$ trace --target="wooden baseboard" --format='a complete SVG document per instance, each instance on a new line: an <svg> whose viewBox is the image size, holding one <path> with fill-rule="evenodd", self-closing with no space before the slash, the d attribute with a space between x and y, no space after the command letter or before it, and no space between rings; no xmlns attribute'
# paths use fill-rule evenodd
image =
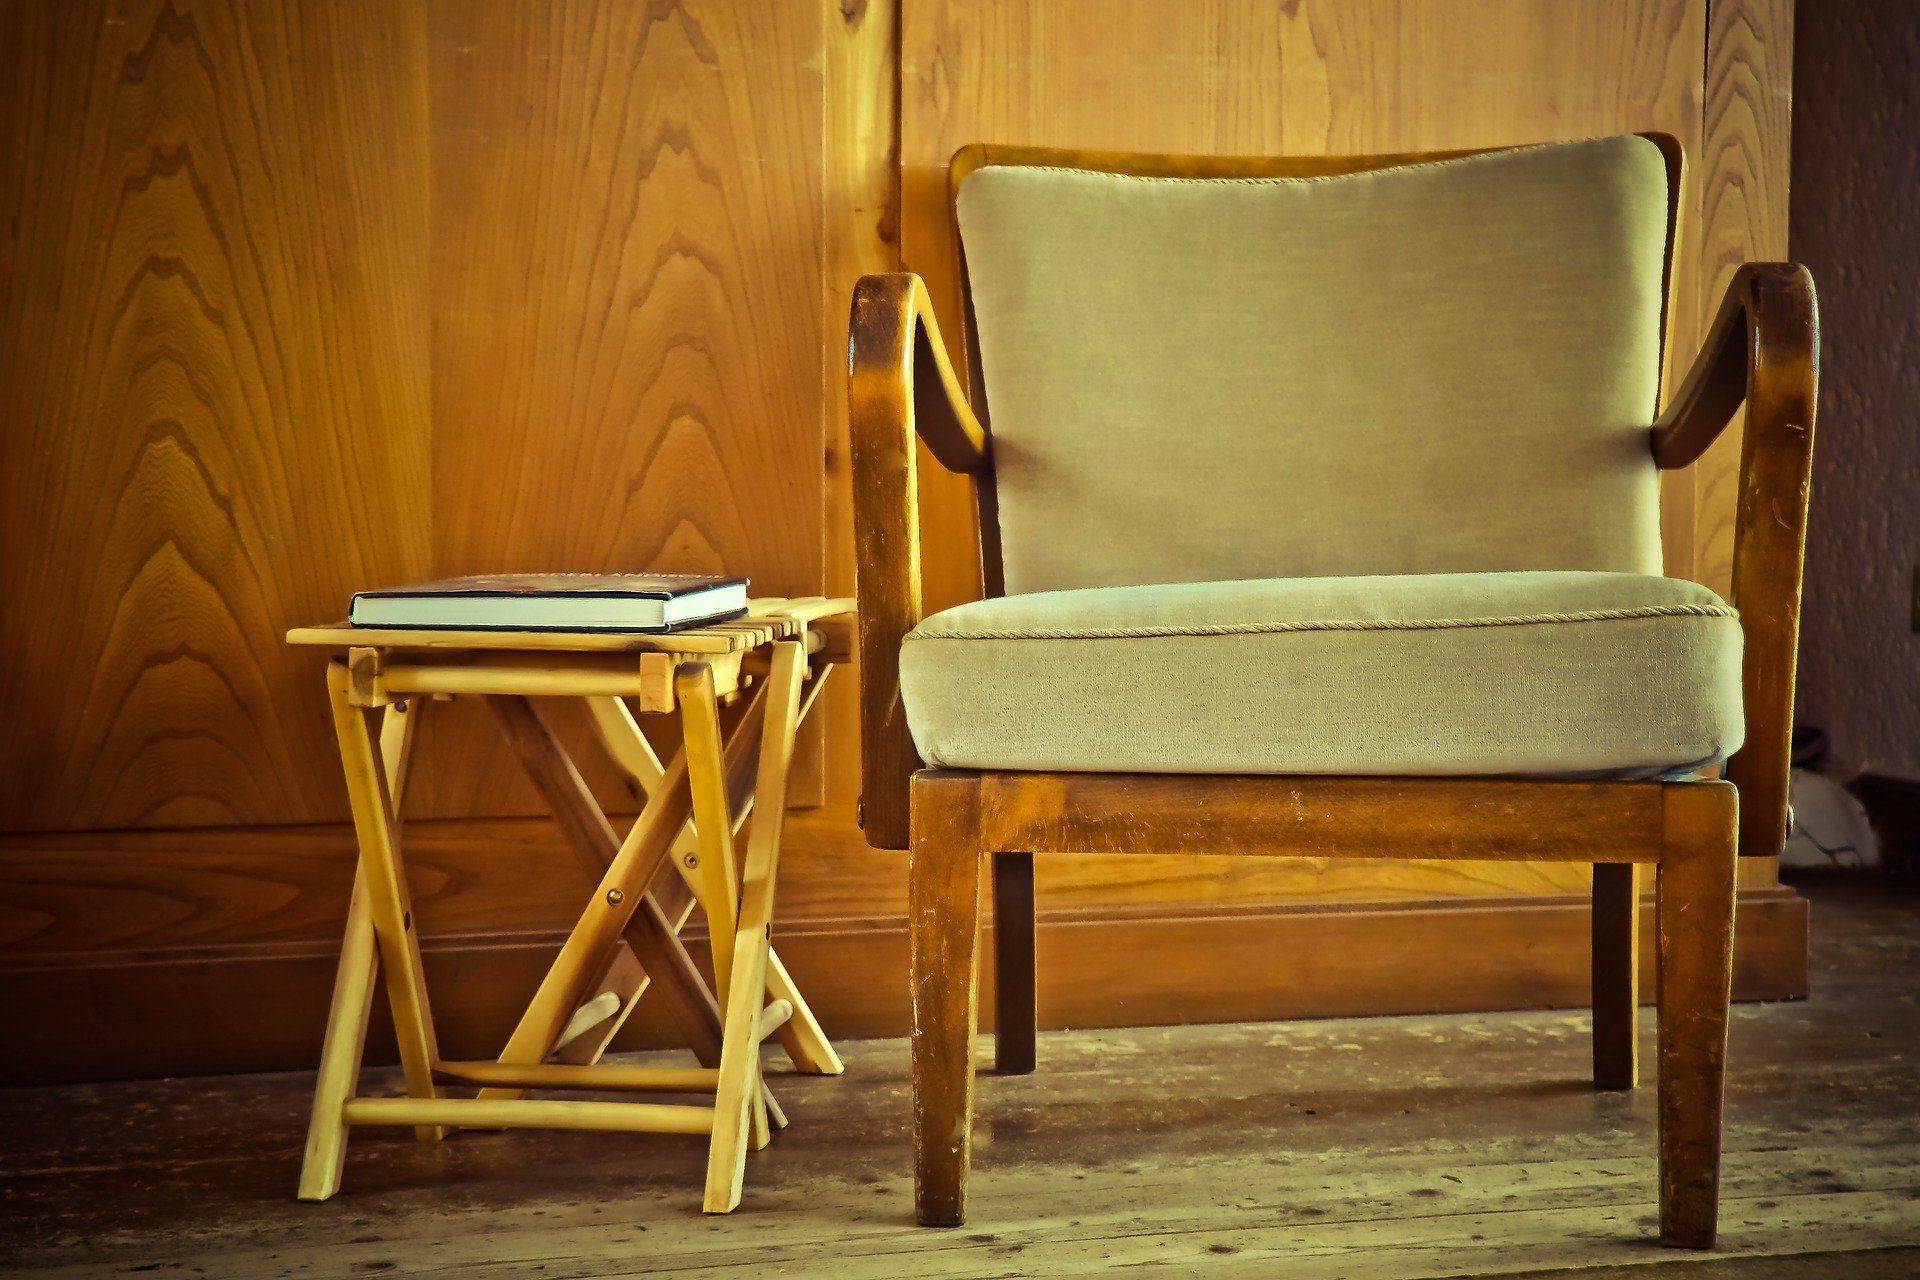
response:
<svg viewBox="0 0 1920 1280"><path fill-rule="evenodd" d="M1040 1017L1048 1028L1136 1025L1582 1006L1588 998L1588 908L1584 897L1535 897L1440 902L1127 907L1042 911L1039 933ZM0 1044L0 1081L8 1084L310 1068L316 1057L336 957L330 944L297 942L15 956L0 963L0 1000L17 1032ZM906 942L904 917L801 920L776 932L777 945L831 1034L846 1039L902 1035L906 1028ZM496 1052L559 942L558 932L447 935L426 940L425 958L444 1053L482 1058ZM1807 905L1788 888L1743 890L1738 917L1735 993L1742 1000L1803 998L1807 993ZM673 1043L670 1029L643 1008L617 1043L629 1049ZM394 1050L377 1000L368 1061L390 1061Z"/></svg>

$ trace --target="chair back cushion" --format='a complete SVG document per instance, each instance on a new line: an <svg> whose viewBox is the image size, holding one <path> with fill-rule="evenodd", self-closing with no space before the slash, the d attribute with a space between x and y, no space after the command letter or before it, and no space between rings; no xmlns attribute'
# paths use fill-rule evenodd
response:
<svg viewBox="0 0 1920 1280"><path fill-rule="evenodd" d="M982 167L963 180L956 204L992 431L1007 592L1162 582L1514 570L1661 572L1657 477L1647 441L1658 389L1668 196L1665 159L1650 140L1621 137L1511 150L1332 177L1172 179L1021 165Z"/></svg>

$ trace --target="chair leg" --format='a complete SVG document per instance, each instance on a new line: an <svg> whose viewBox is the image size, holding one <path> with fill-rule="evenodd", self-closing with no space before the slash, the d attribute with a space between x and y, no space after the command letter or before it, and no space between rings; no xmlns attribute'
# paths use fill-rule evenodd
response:
<svg viewBox="0 0 1920 1280"><path fill-rule="evenodd" d="M993 903L995 971L995 1034L996 1072L1007 1075L1027 1074L1035 1071L1037 1028L1035 947L1035 904L1033 856L1027 852L1000 852L993 855Z"/></svg>
<svg viewBox="0 0 1920 1280"><path fill-rule="evenodd" d="M1656 879L1659 1027L1658 1031L1661 1237L1669 1245L1710 1248L1716 1236L1725 1055L1731 979L1736 853L1736 801L1729 785L1693 783L1668 786L1666 834Z"/></svg>
<svg viewBox="0 0 1920 1280"><path fill-rule="evenodd" d="M1602 1089L1632 1089L1638 1084L1639 924L1640 867L1632 863L1597 863L1593 867L1592 940L1593 1071L1595 1087Z"/></svg>
<svg viewBox="0 0 1920 1280"><path fill-rule="evenodd" d="M909 882L910 972L917 1220L926 1225L955 1226L965 1221L965 1182L970 1161L974 1067L973 1044L977 1018L977 962L982 853L979 847L978 778L966 773L922 772L912 782Z"/></svg>

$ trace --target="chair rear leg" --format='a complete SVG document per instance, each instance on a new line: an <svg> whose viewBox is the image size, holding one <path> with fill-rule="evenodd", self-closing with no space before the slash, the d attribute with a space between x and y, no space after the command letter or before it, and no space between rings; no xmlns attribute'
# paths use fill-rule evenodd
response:
<svg viewBox="0 0 1920 1280"><path fill-rule="evenodd" d="M1731 979L1736 857L1736 804L1730 785L1694 783L1668 786L1666 837L1657 873L1659 1111L1661 1236L1668 1245L1711 1248L1716 1236L1725 1058Z"/></svg>
<svg viewBox="0 0 1920 1280"><path fill-rule="evenodd" d="M910 809L909 915L912 1073L914 1110L916 1207L922 1225L961 1225L965 1216L965 1183L969 1168L974 1070L973 1043L977 1020L977 962L982 856L979 841L979 785L975 774L922 771L913 779Z"/></svg>
<svg viewBox="0 0 1920 1280"><path fill-rule="evenodd" d="M1639 927L1640 868L1634 863L1598 863L1593 866L1592 907L1592 944L1593 1070L1595 1087L1602 1089L1633 1089L1638 1081Z"/></svg>
<svg viewBox="0 0 1920 1280"><path fill-rule="evenodd" d="M1009 1075L1028 1074L1035 1070L1037 1025L1035 949L1035 904L1033 856L1027 852L1000 852L993 855L993 901L995 965L995 1036L996 1072Z"/></svg>

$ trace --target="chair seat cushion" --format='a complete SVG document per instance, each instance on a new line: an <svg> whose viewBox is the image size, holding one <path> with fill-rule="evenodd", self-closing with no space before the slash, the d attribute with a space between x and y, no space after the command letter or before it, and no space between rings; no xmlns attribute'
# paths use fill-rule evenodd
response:
<svg viewBox="0 0 1920 1280"><path fill-rule="evenodd" d="M1708 589L1684 580L1624 573L1520 572L1249 580L1065 590L978 601L930 616L905 639L900 661L901 694L914 739L925 762L946 767L1104 772L1639 777L1675 775L1726 756L1742 742L1741 633L1737 614Z"/></svg>

